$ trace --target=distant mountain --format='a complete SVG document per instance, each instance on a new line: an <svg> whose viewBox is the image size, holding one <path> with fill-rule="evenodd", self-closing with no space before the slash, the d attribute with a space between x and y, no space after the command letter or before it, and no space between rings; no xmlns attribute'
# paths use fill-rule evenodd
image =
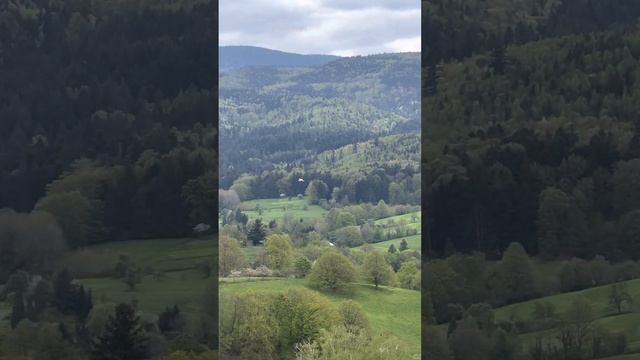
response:
<svg viewBox="0 0 640 360"><path fill-rule="evenodd" d="M395 134L417 133L420 129L420 83L421 66L419 53L399 53L349 57L345 57L322 65L310 67L250 67L223 72L219 78L220 148L225 150L220 154L220 184L226 188L243 173L258 174L284 164L299 164L313 162L318 153ZM373 148L361 157L347 158L349 165L360 161L371 164L373 158L380 160L385 148ZM342 155L332 153L330 159L338 159ZM419 155L419 147L415 147L415 153Z"/></svg>
<svg viewBox="0 0 640 360"><path fill-rule="evenodd" d="M220 72L251 66L270 66L303 67L322 65L334 60L339 59L341 57L330 55L307 55L291 53L259 47L249 46L223 46L219 48L219 66Z"/></svg>

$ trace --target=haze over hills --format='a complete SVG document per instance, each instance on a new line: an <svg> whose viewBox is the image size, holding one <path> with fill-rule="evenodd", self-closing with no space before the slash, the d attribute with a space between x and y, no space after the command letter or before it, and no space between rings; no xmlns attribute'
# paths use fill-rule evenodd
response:
<svg viewBox="0 0 640 360"><path fill-rule="evenodd" d="M219 49L219 71L223 72L235 69L252 66L270 66L293 67L305 67L321 65L340 58L339 56L328 55L304 54L299 54L253 46L221 46Z"/></svg>

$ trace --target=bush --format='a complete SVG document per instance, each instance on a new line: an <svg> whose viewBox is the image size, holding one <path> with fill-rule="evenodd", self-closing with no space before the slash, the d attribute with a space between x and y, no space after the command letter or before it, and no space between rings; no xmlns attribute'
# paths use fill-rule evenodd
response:
<svg viewBox="0 0 640 360"><path fill-rule="evenodd" d="M309 272L311 268L311 263L307 258L303 256L300 256L295 260L294 264L295 272L295 276L298 278L302 278L306 277Z"/></svg>
<svg viewBox="0 0 640 360"><path fill-rule="evenodd" d="M322 254L312 267L309 277L311 286L323 290L327 290L335 292L340 292L348 290L351 284L356 278L356 271L349 259L335 250L331 249Z"/></svg>
<svg viewBox="0 0 640 360"><path fill-rule="evenodd" d="M350 331L362 331L360 330L369 331L369 323L367 318L361 306L357 303L351 300L348 300L341 303L338 310L340 314L342 319L342 323L345 328Z"/></svg>
<svg viewBox="0 0 640 360"><path fill-rule="evenodd" d="M342 326L323 331L315 342L307 342L298 346L297 360L335 360L340 359L363 360L404 360L414 358L404 343L399 339L392 336L384 335L371 336L370 334L364 331L360 332L351 332Z"/></svg>

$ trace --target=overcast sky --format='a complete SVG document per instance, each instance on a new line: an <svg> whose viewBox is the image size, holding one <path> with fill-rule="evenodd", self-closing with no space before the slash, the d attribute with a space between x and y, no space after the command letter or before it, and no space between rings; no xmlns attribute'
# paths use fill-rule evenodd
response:
<svg viewBox="0 0 640 360"><path fill-rule="evenodd" d="M329 54L345 56L374 54L388 52L420 52L420 42L421 13L419 0L221 0L219 3L220 45L251 45L291 52L307 54Z"/></svg>

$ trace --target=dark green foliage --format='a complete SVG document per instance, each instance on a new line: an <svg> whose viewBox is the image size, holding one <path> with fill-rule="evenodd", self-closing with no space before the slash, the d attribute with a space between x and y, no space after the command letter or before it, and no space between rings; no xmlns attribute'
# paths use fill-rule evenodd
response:
<svg viewBox="0 0 640 360"><path fill-rule="evenodd" d="M131 305L125 304L119 304L116 308L114 314L110 316L105 327L104 333L94 342L92 350L92 360L134 360L147 358L147 339L141 326L139 317L135 315L134 309Z"/></svg>
<svg viewBox="0 0 640 360"><path fill-rule="evenodd" d="M158 328L161 332L165 333L178 332L182 330L185 324L185 319L181 316L180 311L177 305L175 305L171 308L167 307L164 312L161 313L158 318Z"/></svg>
<svg viewBox="0 0 640 360"><path fill-rule="evenodd" d="M266 236L266 231L262 223L261 219L256 219L252 224L249 229L247 235L247 239L252 242L254 246L258 245L262 243Z"/></svg>
<svg viewBox="0 0 640 360"><path fill-rule="evenodd" d="M628 291L626 283L621 283L612 285L611 290L609 297L609 302L616 310L619 315L622 311L622 306L626 303L629 307L633 302L632 298Z"/></svg>
<svg viewBox="0 0 640 360"><path fill-rule="evenodd" d="M394 244L391 244L388 249L388 253L389 253L393 254L397 252L397 250Z"/></svg>
<svg viewBox="0 0 640 360"><path fill-rule="evenodd" d="M12 329L15 329L18 323L26 318L25 309L24 298L22 292L18 292L14 294L14 301L11 314L10 323Z"/></svg>
<svg viewBox="0 0 640 360"><path fill-rule="evenodd" d="M217 169L216 136L210 121L216 118L215 93L216 73L211 69L212 51L215 41L213 4L198 0L179 1L173 4L144 1L132 6L127 2L26 2L10 0L0 6L0 17L8 19L2 35L3 47L0 74L0 120L0 207L9 207L21 211L29 211L45 194L49 200L42 205L58 218L72 248L107 239L189 235L194 221L212 223L216 220L190 195L197 191L193 183L185 188L185 198L181 197L185 184ZM85 159L90 172L106 171L110 176L100 178L96 192L84 192L95 178L82 175L87 166L76 167L79 159ZM55 180L70 176L75 178L63 192L45 187ZM84 198L64 194L78 190ZM74 219L67 209L81 216Z"/></svg>

